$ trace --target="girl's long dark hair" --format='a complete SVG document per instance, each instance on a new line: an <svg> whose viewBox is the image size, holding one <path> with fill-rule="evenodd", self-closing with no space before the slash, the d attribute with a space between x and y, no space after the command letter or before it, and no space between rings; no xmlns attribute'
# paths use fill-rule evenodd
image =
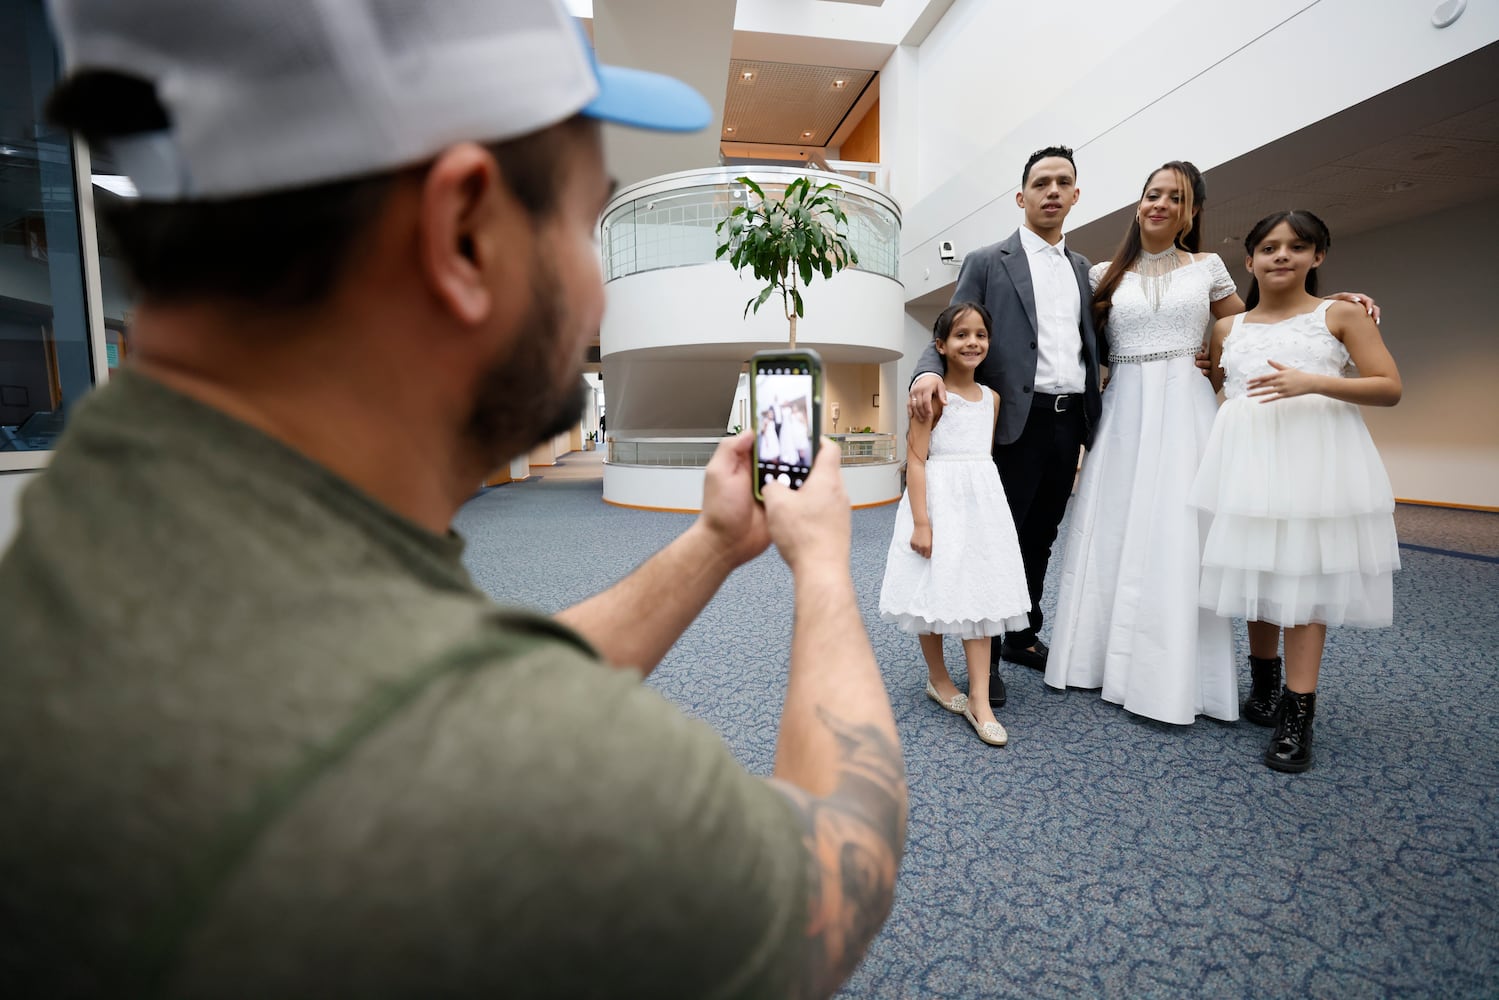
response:
<svg viewBox="0 0 1499 1000"><path fill-rule="evenodd" d="M1169 161L1150 173L1141 192L1142 199L1156 174L1168 170L1175 172L1183 192L1183 208L1189 221L1188 228L1177 235L1173 242L1177 248L1195 254L1201 250L1202 207L1207 197L1206 185L1199 170L1189 161ZM1092 297L1092 312L1095 331L1106 340L1107 322L1112 306L1112 297L1127 270L1135 263L1143 250L1138 212Z"/></svg>
<svg viewBox="0 0 1499 1000"><path fill-rule="evenodd" d="M1312 243L1317 253L1324 254L1330 249L1331 238L1329 229L1319 217L1307 210L1288 210L1269 214L1254 225L1245 240L1246 255L1252 259L1257 246L1275 228L1284 221L1298 237ZM1245 299L1246 311L1254 309L1260 298L1257 280L1251 272L1251 282ZM1317 267L1312 267L1306 276L1305 287L1308 294L1317 295Z"/></svg>

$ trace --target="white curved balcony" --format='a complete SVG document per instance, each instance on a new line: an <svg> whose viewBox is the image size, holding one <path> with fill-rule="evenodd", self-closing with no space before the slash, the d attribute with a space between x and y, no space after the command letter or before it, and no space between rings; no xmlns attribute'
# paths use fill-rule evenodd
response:
<svg viewBox="0 0 1499 1000"><path fill-rule="evenodd" d="M601 243L609 304L600 334L602 356L638 351L655 356L742 360L755 350L785 344L788 325L777 296L769 299L758 312L744 317L745 303L763 287L747 273L742 276L713 255L721 240L715 228L747 195L737 176L749 176L773 197L798 177L838 184L837 198L848 219L847 234L860 262L829 280L818 279L802 291L806 314L798 323L798 344L816 348L827 360L878 363L900 357L904 292L898 280L900 213L895 202L872 185L844 175L790 167L723 167L679 172L641 182L619 191L606 207L601 224Z"/></svg>

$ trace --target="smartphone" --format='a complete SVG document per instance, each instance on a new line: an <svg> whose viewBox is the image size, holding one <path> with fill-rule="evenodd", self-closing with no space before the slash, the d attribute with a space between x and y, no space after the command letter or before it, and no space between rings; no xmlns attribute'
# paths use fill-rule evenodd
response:
<svg viewBox="0 0 1499 1000"><path fill-rule="evenodd" d="M757 499L763 499L762 486L774 480L794 489L800 488L809 473L820 444L823 394L823 366L820 355L809 349L758 352L750 358L750 402L755 438L755 462L754 493Z"/></svg>

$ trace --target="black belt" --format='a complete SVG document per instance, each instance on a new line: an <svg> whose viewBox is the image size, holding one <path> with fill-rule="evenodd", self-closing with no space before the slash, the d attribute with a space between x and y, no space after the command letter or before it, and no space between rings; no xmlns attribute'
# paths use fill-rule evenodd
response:
<svg viewBox="0 0 1499 1000"><path fill-rule="evenodd" d="M1039 392L1033 392L1033 407L1040 406L1058 413L1068 412L1074 408L1082 405L1084 398L1084 393L1071 393L1055 395Z"/></svg>

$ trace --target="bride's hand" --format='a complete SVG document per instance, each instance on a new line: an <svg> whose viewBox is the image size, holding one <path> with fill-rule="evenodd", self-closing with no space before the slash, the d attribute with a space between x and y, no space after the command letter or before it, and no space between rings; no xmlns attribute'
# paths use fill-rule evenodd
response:
<svg viewBox="0 0 1499 1000"><path fill-rule="evenodd" d="M1362 307L1369 316L1373 318L1376 325L1380 323L1381 312L1380 308L1373 298L1363 293L1338 292L1328 295L1327 298L1352 302Z"/></svg>

